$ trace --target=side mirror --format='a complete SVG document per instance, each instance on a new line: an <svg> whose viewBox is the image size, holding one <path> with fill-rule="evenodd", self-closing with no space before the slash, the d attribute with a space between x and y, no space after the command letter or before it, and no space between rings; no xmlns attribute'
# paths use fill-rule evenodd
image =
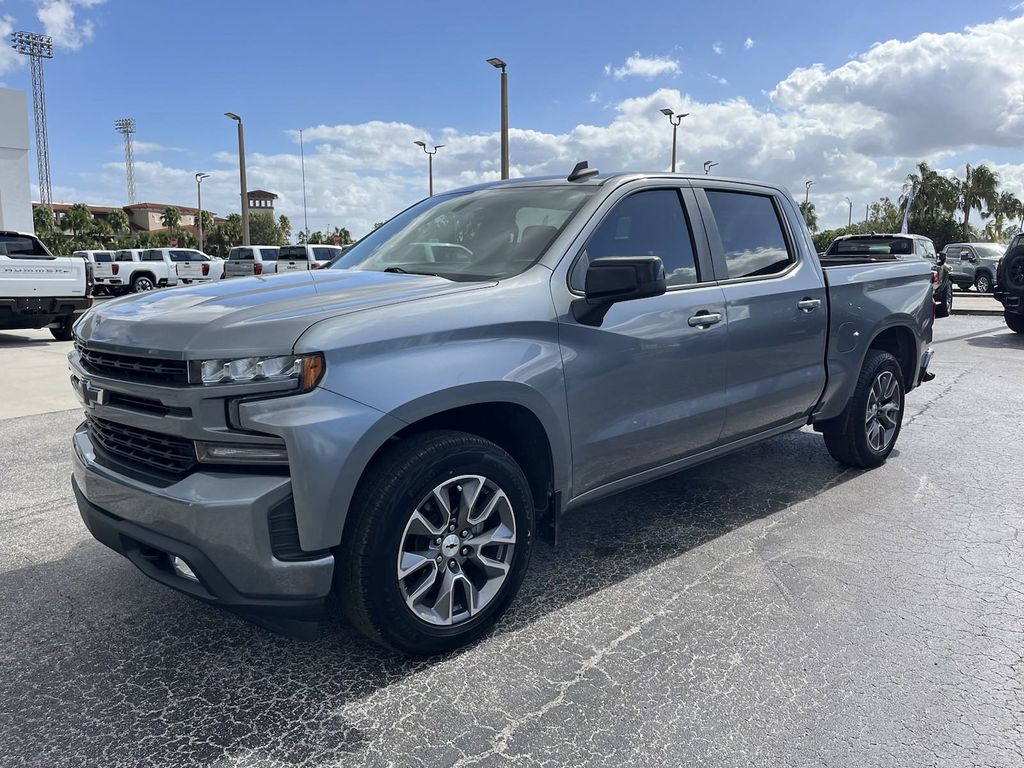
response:
<svg viewBox="0 0 1024 768"><path fill-rule="evenodd" d="M660 258L655 256L643 256L627 257L600 257L589 264L585 277L584 298L574 301L572 307L574 315L580 323L599 326L607 312L614 303L662 295L667 289L664 265Z"/></svg>

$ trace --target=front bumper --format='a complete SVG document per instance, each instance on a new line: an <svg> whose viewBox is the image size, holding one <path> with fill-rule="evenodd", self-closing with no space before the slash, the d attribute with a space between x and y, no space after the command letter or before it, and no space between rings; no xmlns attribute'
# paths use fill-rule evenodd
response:
<svg viewBox="0 0 1024 768"><path fill-rule="evenodd" d="M333 581L334 557L329 554L302 561L281 561L273 556L269 525L269 513L291 499L291 482L287 476L221 471L196 471L177 481L160 486L149 479L132 474L98 452L85 428L79 428L73 439L73 484L83 521L97 540L124 556L151 578L206 602L238 613L252 621L287 634L310 637L322 613ZM188 579L172 567L172 557L183 559L198 579Z"/></svg>

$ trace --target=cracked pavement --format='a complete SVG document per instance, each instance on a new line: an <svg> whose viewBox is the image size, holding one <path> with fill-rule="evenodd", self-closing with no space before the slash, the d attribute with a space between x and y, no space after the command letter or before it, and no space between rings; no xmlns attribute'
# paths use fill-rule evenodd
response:
<svg viewBox="0 0 1024 768"><path fill-rule="evenodd" d="M282 638L162 587L90 538L79 517L69 488L69 437L81 414L64 411L0 421L3 487L0 502L0 758L2 766L281 766L721 766L1021 766L1024 762L1024 551L1019 467L1024 388L1024 342L994 317L954 317L937 322L933 381L909 395L903 432L889 463L870 473L845 469L831 460L813 431L794 433L577 511L565 521L565 543L556 549L540 541L519 599L496 630L475 646L440 660L412 661L387 655L332 620L313 643Z"/></svg>

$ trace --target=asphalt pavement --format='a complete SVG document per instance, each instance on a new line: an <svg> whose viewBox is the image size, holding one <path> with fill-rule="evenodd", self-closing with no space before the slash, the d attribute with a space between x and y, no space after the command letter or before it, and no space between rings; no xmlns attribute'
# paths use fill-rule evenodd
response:
<svg viewBox="0 0 1024 768"><path fill-rule="evenodd" d="M312 643L282 638L148 581L126 561L93 541L80 521L69 487L69 437L81 414L72 409L0 420L0 759L1 766L268 766L298 768L317 766L1007 766L1024 766L1024 538L1021 534L1021 414L1024 410L1024 338L1008 332L999 317L955 316L937 323L933 382L910 394L898 448L884 467L868 472L845 469L830 459L816 433L796 432L578 511L569 517L561 547L539 543L519 601L493 633L471 648L437 661L412 661L388 655L331 620ZM1 339L0 391L11 414L10 382L22 373L18 360L44 351ZM55 353L52 376L66 375Z"/></svg>

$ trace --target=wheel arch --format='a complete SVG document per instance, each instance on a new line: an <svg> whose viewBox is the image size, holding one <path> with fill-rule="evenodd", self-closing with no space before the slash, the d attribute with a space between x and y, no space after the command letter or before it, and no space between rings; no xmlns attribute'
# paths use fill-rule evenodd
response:
<svg viewBox="0 0 1024 768"><path fill-rule="evenodd" d="M872 339L866 350L876 349L888 352L896 358L900 365L904 375L904 384L907 391L913 388L917 378L917 373L919 353L917 340L912 330L907 325L894 325L878 332ZM863 368L863 359L861 364Z"/></svg>

